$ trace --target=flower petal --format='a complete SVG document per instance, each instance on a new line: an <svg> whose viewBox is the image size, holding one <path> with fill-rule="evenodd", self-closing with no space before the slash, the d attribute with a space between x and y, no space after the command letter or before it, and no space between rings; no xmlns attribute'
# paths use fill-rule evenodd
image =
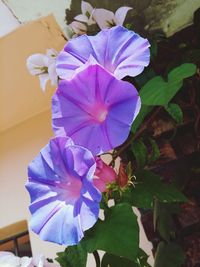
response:
<svg viewBox="0 0 200 267"><path fill-rule="evenodd" d="M63 79L69 79L73 77L74 73L79 71L79 67L82 67L88 60L91 55L100 65L101 65L110 72L114 74L118 79L122 79L124 77L128 75L133 76L133 77L141 73L145 66L149 65L150 57L149 44L148 40L141 37L132 31L130 31L125 28L121 26L117 26L110 29L105 29L103 30L95 36L90 36L84 35L69 41L62 52L60 54L57 59L56 69L59 77Z"/></svg>
<svg viewBox="0 0 200 267"><path fill-rule="evenodd" d="M81 4L81 8L82 14L87 15L87 13L90 14L92 13L93 9L92 5L89 3L85 1L82 1Z"/></svg>
<svg viewBox="0 0 200 267"><path fill-rule="evenodd" d="M128 11L132 9L131 7L127 7L126 6L118 8L116 12L115 13L115 23L116 25L120 25L122 26L126 17Z"/></svg>
<svg viewBox="0 0 200 267"><path fill-rule="evenodd" d="M43 73L45 74L40 74L39 76L40 86L44 93L46 86L46 85L49 79L49 74L47 73Z"/></svg>
<svg viewBox="0 0 200 267"><path fill-rule="evenodd" d="M52 110L53 128L56 135L60 128L66 130L66 135L71 137L76 144L86 147L95 155L108 151L124 142L129 133L131 124L140 108L138 94L134 86L127 82L118 80L99 65L89 65L75 76L72 80L64 81L60 82L57 91L53 97L52 102ZM112 115L116 112L116 116ZM110 123L106 123L108 119ZM113 126L115 130L111 130Z"/></svg>
<svg viewBox="0 0 200 267"><path fill-rule="evenodd" d="M48 58L46 55L40 54L34 54L30 56L27 59L26 64L28 69L32 76L33 75L37 75L43 73L43 70L40 69L44 67L45 66L47 66Z"/></svg>
<svg viewBox="0 0 200 267"><path fill-rule="evenodd" d="M93 15L94 20L95 20L100 28L100 29L104 29L109 28L115 25L115 17L113 12L106 9L100 8L99 10L98 8L94 10Z"/></svg>
<svg viewBox="0 0 200 267"><path fill-rule="evenodd" d="M88 17L86 15L80 14L74 17L74 19L78 21L87 23L88 21Z"/></svg>
<svg viewBox="0 0 200 267"><path fill-rule="evenodd" d="M32 230L36 233L40 235L41 239L61 244L70 245L75 245L82 239L84 231L93 226L98 217L99 209L99 203L101 199L101 194L94 186L92 181L96 166L95 161L90 151L82 147L74 145L69 138L58 137L51 140L49 144L44 147L36 159L32 161L28 168L29 180L25 185L31 197L30 212L32 213L32 217L30 225Z"/></svg>
<svg viewBox="0 0 200 267"><path fill-rule="evenodd" d="M69 25L76 34L81 35L86 33L87 29L86 25L82 23L77 21L74 21L70 24Z"/></svg>

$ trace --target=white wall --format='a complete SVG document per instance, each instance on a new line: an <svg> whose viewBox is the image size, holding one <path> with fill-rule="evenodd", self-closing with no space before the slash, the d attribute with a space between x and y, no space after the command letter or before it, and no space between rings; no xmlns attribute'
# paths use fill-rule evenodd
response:
<svg viewBox="0 0 200 267"><path fill-rule="evenodd" d="M0 37L8 33L17 28L20 24L17 19L13 16L11 12L5 4L0 0Z"/></svg>

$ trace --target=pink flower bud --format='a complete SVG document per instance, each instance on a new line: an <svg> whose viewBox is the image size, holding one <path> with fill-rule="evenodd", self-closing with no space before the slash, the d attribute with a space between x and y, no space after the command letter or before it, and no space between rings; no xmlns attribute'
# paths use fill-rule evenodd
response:
<svg viewBox="0 0 200 267"><path fill-rule="evenodd" d="M106 187L109 184L115 181L117 177L117 176L115 172L112 167L111 167L103 162L100 157L99 159L97 156L96 161L96 166L97 164L96 170L94 176L94 181L93 179L94 184L101 192L105 192L107 190Z"/></svg>

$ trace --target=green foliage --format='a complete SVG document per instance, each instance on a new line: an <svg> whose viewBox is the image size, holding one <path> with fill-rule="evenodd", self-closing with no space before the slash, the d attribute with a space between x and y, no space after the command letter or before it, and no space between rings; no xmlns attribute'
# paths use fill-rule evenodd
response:
<svg viewBox="0 0 200 267"><path fill-rule="evenodd" d="M104 255L102 260L101 267L136 267L135 263L134 262L122 257L119 257L108 253L104 253L106 254Z"/></svg>
<svg viewBox="0 0 200 267"><path fill-rule="evenodd" d="M167 203L180 202L185 202L188 200L187 199L176 187L171 184L166 184L162 182L161 178L157 175L149 171L141 170L142 171L138 171L135 175L136 177L136 181L134 186L126 190L122 196L122 201L127 202L134 206L141 208L153 208L154 200L157 199L161 202Z"/></svg>
<svg viewBox="0 0 200 267"><path fill-rule="evenodd" d="M166 110L177 123L182 123L183 121L183 113L179 105L172 103L171 103L166 107L165 108Z"/></svg>
<svg viewBox="0 0 200 267"><path fill-rule="evenodd" d="M150 266L147 262L148 256L140 249L136 260L132 261L129 260L125 258L116 256L108 253L105 253L103 257L101 267L150 267Z"/></svg>
<svg viewBox="0 0 200 267"><path fill-rule="evenodd" d="M124 203L113 206L105 213L105 221L98 220L98 221L93 228L86 232L85 238L81 242L82 246L89 252L92 252L99 249L105 251L114 255L120 256L130 260L134 260L137 255L139 247L139 230L137 222L137 217L133 212L131 206L125 203Z"/></svg>
<svg viewBox="0 0 200 267"><path fill-rule="evenodd" d="M137 164L137 166L140 168L144 167L147 161L148 153L147 149L145 145L142 141L143 140L137 140L139 141L134 141L131 148L132 148L133 156L134 154Z"/></svg>
<svg viewBox="0 0 200 267"><path fill-rule="evenodd" d="M171 237L173 238L174 236L174 227L172 215L179 213L180 209L180 207L176 204L166 203L162 203L157 200L155 200L154 207L154 229L157 229L162 238L168 242L169 242Z"/></svg>
<svg viewBox="0 0 200 267"><path fill-rule="evenodd" d="M79 266L80 267L84 267L86 266L87 258L87 253L80 244L76 246L70 246L66 248L64 252L57 253L58 258L57 256L56 260L61 266L62 267L75 267Z"/></svg>
<svg viewBox="0 0 200 267"><path fill-rule="evenodd" d="M150 154L148 156L148 163L152 163L157 160L160 156L160 151L158 146L155 140L151 138L149 138L149 139L151 146L152 150Z"/></svg>
<svg viewBox="0 0 200 267"><path fill-rule="evenodd" d="M183 85L183 80L186 78L193 76L196 72L196 65L189 63L185 63L176 68L169 72L167 81L164 80L161 76L157 76L148 81L142 88L140 91L140 96L144 105L153 106L167 106L170 101L175 95Z"/></svg>
<svg viewBox="0 0 200 267"><path fill-rule="evenodd" d="M181 267L184 262L185 258L185 256L181 248L177 245L173 243L168 243L160 242L157 248L156 254L154 267Z"/></svg>
<svg viewBox="0 0 200 267"><path fill-rule="evenodd" d="M141 124L144 120L147 115L151 112L153 108L149 106L143 105L142 106L138 115L134 121L132 125L131 131L132 133L136 133L137 130Z"/></svg>
<svg viewBox="0 0 200 267"><path fill-rule="evenodd" d="M184 79L193 76L196 72L196 65L191 63L185 63L175 68L169 72L168 77L168 81L176 84L177 83L181 82Z"/></svg>

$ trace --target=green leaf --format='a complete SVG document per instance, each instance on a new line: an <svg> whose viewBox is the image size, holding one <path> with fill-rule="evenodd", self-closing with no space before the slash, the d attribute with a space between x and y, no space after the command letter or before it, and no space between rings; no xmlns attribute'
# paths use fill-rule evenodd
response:
<svg viewBox="0 0 200 267"><path fill-rule="evenodd" d="M101 267L135 267L137 266L134 262L122 257L120 257L107 253L105 253L102 259Z"/></svg>
<svg viewBox="0 0 200 267"><path fill-rule="evenodd" d="M80 244L76 246L70 246L66 248L64 252L57 253L57 257L56 260L61 266L62 267L78 267L76 266L82 267L86 267L87 257L87 253Z"/></svg>
<svg viewBox="0 0 200 267"><path fill-rule="evenodd" d="M180 212L180 208L178 204L164 203L162 203L157 200L155 200L154 207L154 214L153 212L154 218L154 229L157 229L160 234L162 238L168 242L170 241L170 237L174 237L174 230L175 232L174 224L172 216L174 214L176 214Z"/></svg>
<svg viewBox="0 0 200 267"><path fill-rule="evenodd" d="M168 81L164 81L164 80L161 76L157 76L148 81L142 88L139 93L143 104L146 105L155 106L160 105L165 107L176 94L183 84L183 80L195 74L196 70L196 66L193 64L189 63L185 63L176 68L169 72L168 77Z"/></svg>
<svg viewBox="0 0 200 267"><path fill-rule="evenodd" d="M168 77L168 81L170 82L177 83L181 81L186 78L193 76L196 72L196 65L191 63L185 63L175 68L171 71L169 72Z"/></svg>
<svg viewBox="0 0 200 267"><path fill-rule="evenodd" d="M147 82L142 88L139 93L139 94L141 98L143 106L144 105L150 106L161 105L166 105L167 91L167 85L168 85L161 76L156 76Z"/></svg>
<svg viewBox="0 0 200 267"><path fill-rule="evenodd" d="M135 77L134 78L134 79L140 89L143 86L151 79L155 76L156 76L156 75L153 69L149 67L145 68L143 72L139 75Z"/></svg>
<svg viewBox="0 0 200 267"><path fill-rule="evenodd" d="M101 267L149 267L151 266L147 263L148 257L145 252L140 249L139 248L139 252L136 260L132 261L129 260L125 258L116 256L108 253L105 253L102 259L102 262Z"/></svg>
<svg viewBox="0 0 200 267"><path fill-rule="evenodd" d="M133 153L137 163L137 166L140 168L144 167L147 161L147 157L148 153L147 149L144 143L140 140L136 141L134 141L132 145L131 149Z"/></svg>
<svg viewBox="0 0 200 267"><path fill-rule="evenodd" d="M157 248L154 267L181 267L185 260L185 256L184 253L181 248L177 245L173 243L169 243L167 244L163 242L160 242Z"/></svg>
<svg viewBox="0 0 200 267"><path fill-rule="evenodd" d="M151 138L149 138L150 143L151 145L152 151L151 153L148 157L148 163L151 163L157 160L160 156L160 151L158 146L155 140Z"/></svg>
<svg viewBox="0 0 200 267"><path fill-rule="evenodd" d="M154 200L155 198L162 202L166 203L181 202L186 202L187 198L171 184L166 184L162 182L160 177L157 175L149 171L144 170L140 171L139 171L135 174L136 178L135 186L130 188L130 189L125 191L125 192L122 196L122 201L127 202L134 206L141 208L146 208L146 209L154 207L153 206Z"/></svg>
<svg viewBox="0 0 200 267"><path fill-rule="evenodd" d="M125 203L121 203L112 207L106 212L104 221L99 220L92 229L86 232L85 238L81 242L88 252L92 252L95 250L102 250L114 255L124 257L130 260L134 260L137 255L139 247L139 230L136 216L133 212L131 206Z"/></svg>
<svg viewBox="0 0 200 267"><path fill-rule="evenodd" d="M166 107L165 108L166 110L177 123L182 123L183 121L183 113L179 105L171 103Z"/></svg>
<svg viewBox="0 0 200 267"><path fill-rule="evenodd" d="M146 116L150 113L153 108L149 106L143 105L142 106L138 115L134 121L132 125L131 130L132 133L136 133L136 132L138 128L144 120Z"/></svg>

